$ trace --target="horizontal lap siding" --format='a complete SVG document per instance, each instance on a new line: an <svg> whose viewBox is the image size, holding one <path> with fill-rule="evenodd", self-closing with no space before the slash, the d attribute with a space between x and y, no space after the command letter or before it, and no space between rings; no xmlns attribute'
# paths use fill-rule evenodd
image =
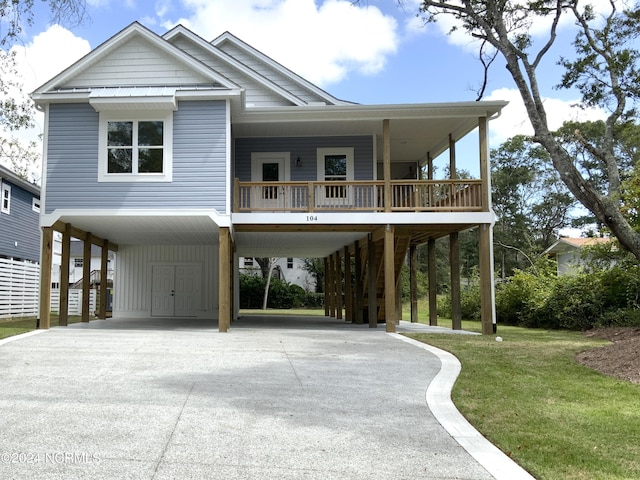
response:
<svg viewBox="0 0 640 480"><path fill-rule="evenodd" d="M150 209L211 208L223 213L226 208L225 186L226 158L226 107L224 101L205 101L201 102L180 102L174 115L173 136L173 181L140 183L132 182L113 183L97 181L98 173L98 151L99 115L87 104L51 105L49 123L47 168L46 212L50 213L57 209L135 209L146 208Z"/></svg>
<svg viewBox="0 0 640 480"><path fill-rule="evenodd" d="M291 181L317 181L317 148L344 147L354 147L354 180L373 180L373 136L345 136L343 137L292 137L270 138L238 138L235 142L235 176L241 181L251 181L251 152L290 152L290 164ZM296 166L297 158L300 158L300 167Z"/></svg>
<svg viewBox="0 0 640 480"><path fill-rule="evenodd" d="M126 43L84 72L76 76L63 86L66 87L90 87L105 86L112 87L120 85L130 86L167 85L211 83L204 75L197 74L191 69L185 68L185 64L168 56L158 48L141 39L135 38Z"/></svg>
<svg viewBox="0 0 640 480"><path fill-rule="evenodd" d="M0 256L24 259L32 261L39 261L40 241L39 214L33 210L33 194L3 178L2 183L11 185L10 213L0 213Z"/></svg>
<svg viewBox="0 0 640 480"><path fill-rule="evenodd" d="M264 87L247 75L235 67L216 57L212 54L197 46L193 42L183 39L179 39L173 42L179 48L205 64L218 73L222 75L239 86L245 89L246 103L257 107L274 106L290 106L292 103Z"/></svg>
<svg viewBox="0 0 640 480"><path fill-rule="evenodd" d="M224 51L231 56L248 67L299 98L308 103L319 102L324 102L327 100L322 98L306 89L286 75L239 48L229 42L225 42L219 47Z"/></svg>

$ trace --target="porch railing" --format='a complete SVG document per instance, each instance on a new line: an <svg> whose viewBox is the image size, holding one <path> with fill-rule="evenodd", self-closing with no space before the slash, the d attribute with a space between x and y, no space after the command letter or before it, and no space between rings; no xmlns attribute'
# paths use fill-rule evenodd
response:
<svg viewBox="0 0 640 480"><path fill-rule="evenodd" d="M234 212L303 212L326 211L385 211L384 181L314 182L240 182L236 178L234 192ZM482 180L392 180L391 185L391 212L470 211L483 211Z"/></svg>

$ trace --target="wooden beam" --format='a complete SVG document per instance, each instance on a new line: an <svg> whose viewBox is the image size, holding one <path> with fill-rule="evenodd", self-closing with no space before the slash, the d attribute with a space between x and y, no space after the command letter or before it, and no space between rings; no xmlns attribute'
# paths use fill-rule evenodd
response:
<svg viewBox="0 0 640 480"><path fill-rule="evenodd" d="M492 233L490 224L481 224L478 229L479 239L479 262L480 284L481 308L481 312L482 334L490 334L495 333L495 319L494 298L493 269L491 237Z"/></svg>
<svg viewBox="0 0 640 480"><path fill-rule="evenodd" d="M416 245L410 245L410 266L409 264L410 272L410 287L411 323L415 323L418 322L418 291L417 278L418 258Z"/></svg>
<svg viewBox="0 0 640 480"><path fill-rule="evenodd" d="M223 333L228 332L231 323L232 307L229 292L233 287L230 284L231 275L229 258L231 254L231 246L230 229L227 227L219 227L219 234L219 296L219 321L218 319L219 332Z"/></svg>
<svg viewBox="0 0 640 480"><path fill-rule="evenodd" d="M329 316L335 318L336 316L336 298L335 293L336 289L335 280L335 261L333 253L329 258L329 306Z"/></svg>
<svg viewBox="0 0 640 480"><path fill-rule="evenodd" d="M90 296L91 252L91 234L87 232L83 246L83 267L82 290L82 322L89 322L91 313L90 310Z"/></svg>
<svg viewBox="0 0 640 480"><path fill-rule="evenodd" d="M363 324L364 312L363 298L364 294L363 283L363 273L362 252L359 242L354 242L355 272L355 304L354 308L355 312L355 324Z"/></svg>
<svg viewBox="0 0 640 480"><path fill-rule="evenodd" d="M39 319L38 328L43 329L50 329L50 310L51 288L51 275L53 256L53 229L50 227L43 227L42 234L40 280L40 290Z"/></svg>
<svg viewBox="0 0 640 480"><path fill-rule="evenodd" d="M488 134L488 123L486 117L480 117L478 122L479 138L480 175L482 182L482 203L483 211L490 211L491 202L490 191L490 174L489 157Z"/></svg>
<svg viewBox="0 0 640 480"><path fill-rule="evenodd" d="M395 259L394 236L394 228L390 224L385 227L384 250L384 281L385 303L385 320L387 332L396 332L396 317L395 304L396 298L395 275Z"/></svg>
<svg viewBox="0 0 640 480"><path fill-rule="evenodd" d="M343 295L342 272L342 263L341 254L339 250L334 254L335 264L335 276L336 308L336 319L343 319Z"/></svg>
<svg viewBox="0 0 640 480"><path fill-rule="evenodd" d="M330 311L329 288L329 266L328 259L326 256L324 259L323 280L324 300L324 304L325 316L330 316Z"/></svg>
<svg viewBox="0 0 640 480"><path fill-rule="evenodd" d="M391 157L390 134L390 119L383 119L383 163L384 185L384 212L391 212L392 208L391 174Z"/></svg>
<svg viewBox="0 0 640 480"><path fill-rule="evenodd" d="M429 239L427 243L428 271L428 287L429 309L429 324L432 326L437 326L437 287L436 264L436 246L435 239Z"/></svg>
<svg viewBox="0 0 640 480"><path fill-rule="evenodd" d="M64 232L62 232L62 248L61 263L60 286L59 311L59 326L68 326L68 300L69 284L70 262L71 225L67 224L65 226Z"/></svg>
<svg viewBox="0 0 640 480"><path fill-rule="evenodd" d="M344 255L344 266L345 274L344 272L345 282L344 281L345 289L345 320L350 322L354 321L353 305L354 305L352 280L351 257L349 251L349 247L345 246L343 251Z"/></svg>
<svg viewBox="0 0 640 480"><path fill-rule="evenodd" d="M450 286L451 302L452 330L458 330L462 329L461 298L460 262L459 255L459 233L452 233L449 237L450 278L451 288Z"/></svg>
<svg viewBox="0 0 640 480"><path fill-rule="evenodd" d="M65 233L68 224L70 228L70 236L79 240L86 241L88 237L89 233L85 231L66 223L57 220L51 228L61 233ZM101 238L91 234L89 241L91 244L96 245L100 247L104 246L105 240ZM111 251L118 252L118 245L112 242L108 242L108 249Z"/></svg>
<svg viewBox="0 0 640 480"><path fill-rule="evenodd" d="M98 319L106 319L107 289L107 279L108 251L108 242L106 239L101 249L100 281L100 292L98 312Z"/></svg>
<svg viewBox="0 0 640 480"><path fill-rule="evenodd" d="M367 250L367 264L368 286L367 288L368 292L368 320L370 328L377 328L378 313L377 310L377 270L375 245L370 234Z"/></svg>

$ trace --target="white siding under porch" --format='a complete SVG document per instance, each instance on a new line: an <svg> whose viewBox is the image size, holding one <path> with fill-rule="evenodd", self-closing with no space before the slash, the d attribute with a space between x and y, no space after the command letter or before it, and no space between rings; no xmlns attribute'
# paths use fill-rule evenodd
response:
<svg viewBox="0 0 640 480"><path fill-rule="evenodd" d="M218 245L138 245L132 246L120 245L117 256L118 266L114 283L113 318L143 318L152 316L153 267L157 265L194 265L199 273L199 280L196 286L197 294L194 300L194 313L196 317L218 319Z"/></svg>

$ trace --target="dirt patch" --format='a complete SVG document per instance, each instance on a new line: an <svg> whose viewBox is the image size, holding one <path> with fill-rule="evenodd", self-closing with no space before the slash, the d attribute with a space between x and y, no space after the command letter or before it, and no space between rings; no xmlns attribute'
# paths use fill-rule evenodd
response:
<svg viewBox="0 0 640 480"><path fill-rule="evenodd" d="M640 384L640 328L630 327L617 327L613 328L602 328L585 331L586 336L605 339L614 343L587 351L581 353L576 356L577 361L604 374L612 376L625 381Z"/></svg>

